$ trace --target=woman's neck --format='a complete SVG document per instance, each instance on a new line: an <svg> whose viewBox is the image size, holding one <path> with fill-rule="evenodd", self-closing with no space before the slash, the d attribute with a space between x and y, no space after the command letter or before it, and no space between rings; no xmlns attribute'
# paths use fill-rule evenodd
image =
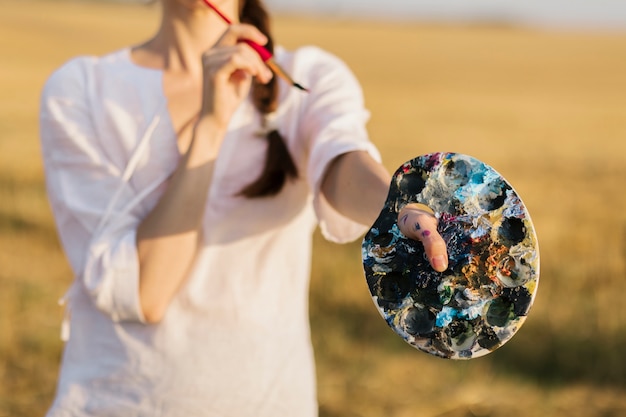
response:
<svg viewBox="0 0 626 417"><path fill-rule="evenodd" d="M135 50L134 57L138 64L160 69L168 72L179 73L186 73L192 75L200 75L202 70L201 63L201 55L216 43L225 30L227 25L218 15L199 0L164 0L160 28L153 38ZM233 21L237 21L236 11L224 10L227 15L232 16Z"/></svg>

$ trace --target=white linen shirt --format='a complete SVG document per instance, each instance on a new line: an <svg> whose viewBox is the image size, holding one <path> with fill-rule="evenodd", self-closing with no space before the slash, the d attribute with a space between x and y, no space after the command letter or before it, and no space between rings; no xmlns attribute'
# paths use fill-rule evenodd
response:
<svg viewBox="0 0 626 417"><path fill-rule="evenodd" d="M301 174L275 197L248 199L237 194L259 176L265 160L266 139L259 137L260 117L250 100L243 102L233 117L218 157L204 215L204 242L184 284L159 324L146 324L139 303L139 269L135 238L138 225L156 204L180 158L162 87L162 72L133 64L128 47L103 57L79 57L68 62L50 77L42 94L40 126L48 193L62 244L76 278L67 296L71 332L65 346L56 397L47 417L91 416L156 417L232 416L279 417L315 416L317 412L314 368L308 321L308 292L312 233L318 222L325 237L338 243L356 239L366 228L342 216L326 202L319 186L329 162L342 153L363 149L380 159L365 130L368 113L364 108L361 88L348 68L335 57L313 46L290 52L278 48L275 58L295 79L312 90L308 94L282 84L275 121Z"/></svg>

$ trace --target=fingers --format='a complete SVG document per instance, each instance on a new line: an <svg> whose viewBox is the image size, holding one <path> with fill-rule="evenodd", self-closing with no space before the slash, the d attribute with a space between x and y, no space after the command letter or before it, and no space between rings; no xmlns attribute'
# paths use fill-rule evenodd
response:
<svg viewBox="0 0 626 417"><path fill-rule="evenodd" d="M416 203L407 205L400 210L398 217L398 226L403 234L407 237L421 242L432 267L438 272L442 272L446 270L448 266L448 257L446 244L437 230L437 219L432 211L426 206Z"/></svg>
<svg viewBox="0 0 626 417"><path fill-rule="evenodd" d="M228 28L212 48L205 54L203 58L205 66L213 76L218 76L221 72L224 78L229 77L234 74L236 79L242 76L241 71L257 78L259 82L266 83L270 81L273 75L269 69L265 64L257 51L255 51L255 44L260 45L265 45L268 40L257 28L251 25L243 24L234 24L228 26Z"/></svg>
<svg viewBox="0 0 626 417"><path fill-rule="evenodd" d="M212 118L214 123L221 128L226 129L234 113L243 100L248 97L251 85L251 78L255 76L260 83L267 83L272 79L273 75L258 54L246 41L264 43L268 40L259 30L250 25L234 24L228 26L224 33L214 45L202 55L203 86L202 90L201 119Z"/></svg>
<svg viewBox="0 0 626 417"><path fill-rule="evenodd" d="M240 81L247 77L245 75L257 77L260 83L266 83L270 81L273 75L269 69L250 46L244 43L241 43L230 46L225 46L217 48L213 48L204 54L203 58L203 62L205 69L205 74L211 79L218 81Z"/></svg>

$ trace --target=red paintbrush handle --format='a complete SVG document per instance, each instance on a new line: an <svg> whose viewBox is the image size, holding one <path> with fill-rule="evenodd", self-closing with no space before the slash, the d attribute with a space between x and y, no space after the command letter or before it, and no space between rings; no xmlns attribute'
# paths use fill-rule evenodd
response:
<svg viewBox="0 0 626 417"><path fill-rule="evenodd" d="M242 42L244 42L253 48L258 54L263 61L263 62L267 62L268 60L272 58L272 54L265 48L262 46L254 42L249 40L243 39Z"/></svg>
<svg viewBox="0 0 626 417"><path fill-rule="evenodd" d="M264 62L265 62L272 58L272 54L266 49L262 46L256 43L249 40L243 39L242 41L246 43L252 47L259 55ZM222 19L226 23L230 25L232 23L230 19L225 15L214 5L208 0L203 0L205 4L216 12Z"/></svg>

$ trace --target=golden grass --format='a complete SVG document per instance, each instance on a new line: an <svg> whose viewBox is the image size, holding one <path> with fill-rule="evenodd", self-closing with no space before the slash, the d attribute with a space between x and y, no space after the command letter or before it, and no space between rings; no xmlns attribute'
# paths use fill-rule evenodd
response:
<svg viewBox="0 0 626 417"><path fill-rule="evenodd" d="M387 328L370 300L360 266L359 243L341 246L328 244L317 236L311 295L312 326L318 364L321 416L420 416L459 417L482 416L617 416L626 414L626 302L626 35L536 31L510 27L421 25L277 17L275 35L286 48L315 43L344 58L361 80L372 116L369 127L390 171L417 155L434 151L453 151L471 154L490 164L512 182L533 214L542 250L542 274L537 301L524 328L508 344L489 356L467 362L451 362L429 357L405 344ZM99 54L144 39L157 27L157 7L59 1L0 0L0 289L0 417L42 415L52 397L61 347L58 335L61 313L56 301L70 281L70 272L61 254L45 198L37 135L37 111L39 91L50 72L72 56L88 53Z"/></svg>

